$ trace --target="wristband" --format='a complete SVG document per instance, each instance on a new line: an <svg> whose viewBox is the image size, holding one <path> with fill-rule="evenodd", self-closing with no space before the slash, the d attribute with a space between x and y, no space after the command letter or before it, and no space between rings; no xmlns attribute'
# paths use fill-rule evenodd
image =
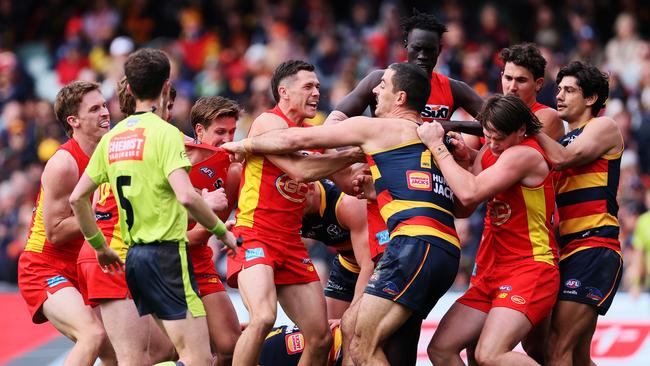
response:
<svg viewBox="0 0 650 366"><path fill-rule="evenodd" d="M96 250L101 249L101 248L106 246L106 240L101 230L91 237L85 237L86 241L90 244L92 248Z"/></svg>
<svg viewBox="0 0 650 366"><path fill-rule="evenodd" d="M243 149L245 153L249 154L252 153L253 148L252 147L252 143L250 139L251 138L245 138L242 142Z"/></svg>
<svg viewBox="0 0 650 366"><path fill-rule="evenodd" d="M217 219L217 223L216 224L213 228L209 229L209 231L218 237L220 237L226 234L227 230L226 226L225 225L221 220Z"/></svg>
<svg viewBox="0 0 650 366"><path fill-rule="evenodd" d="M437 146L433 147L432 152L437 156L442 155L445 153L449 153L448 149L447 148L444 144L445 143L440 143L442 144L436 145Z"/></svg>

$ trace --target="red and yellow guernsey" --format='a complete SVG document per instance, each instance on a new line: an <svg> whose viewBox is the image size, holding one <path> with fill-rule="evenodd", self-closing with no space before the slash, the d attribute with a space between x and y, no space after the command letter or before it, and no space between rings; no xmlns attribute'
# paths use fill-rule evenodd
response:
<svg viewBox="0 0 650 366"><path fill-rule="evenodd" d="M84 241L82 234L80 232L78 237L65 243L61 243L56 245L47 240L45 230L43 218L43 198L44 194L42 182L41 187L39 191L33 213L26 245L24 251L39 253L75 262ZM89 157L85 154L75 139L72 138L58 148L58 150L66 150L74 159L78 168L78 174L77 181L84 172L89 161Z"/></svg>
<svg viewBox="0 0 650 366"><path fill-rule="evenodd" d="M552 108L548 106L543 104L536 101L534 103L530 108L533 113L535 113L540 110L550 108Z"/></svg>
<svg viewBox="0 0 650 366"><path fill-rule="evenodd" d="M489 258L484 258L481 263L511 263L523 260L546 263L553 266L557 265L557 246L553 232L552 220L555 204L555 198L552 175L549 173L542 183L534 187L529 187L516 183L490 200L487 206L483 236L480 246L489 245ZM544 152L534 138L525 138L520 145L528 146L538 151L550 166L550 162ZM481 163L484 170L496 163L498 157L493 155L489 149L484 154Z"/></svg>
<svg viewBox="0 0 650 366"><path fill-rule="evenodd" d="M303 183L296 182L263 155L252 155L247 157L246 161L243 167L235 227L252 229L258 233L269 235L276 239L294 242L301 242L300 231L302 224L302 219L308 185ZM275 114L283 118L289 127L299 127L292 121L277 107L265 112Z"/></svg>
<svg viewBox="0 0 650 366"><path fill-rule="evenodd" d="M560 219L559 231L561 260L581 250L596 247L604 247L609 248L620 253L621 249L619 238L619 231L617 194L620 172L620 167L622 150L613 154L605 154L588 164L560 171L557 189L557 203ZM565 146L569 145L583 130L590 120L567 134L560 139L560 143Z"/></svg>
<svg viewBox="0 0 650 366"><path fill-rule="evenodd" d="M128 249L122 238L120 227L118 206L109 183L103 183L98 187L99 197L95 207L95 214L96 222L103 235L104 235L109 246L119 255L122 260L125 260ZM77 263L81 263L96 262L96 252L89 244L85 243L80 250Z"/></svg>
<svg viewBox="0 0 650 366"><path fill-rule="evenodd" d="M203 143L185 142L186 149L205 149L214 153L203 160L194 164L191 169L189 175L192 186L199 190L206 189L212 191L224 187L226 183L230 164L229 154L226 150ZM192 228L196 223L191 223L187 230ZM223 220L227 220L227 217L219 217Z"/></svg>

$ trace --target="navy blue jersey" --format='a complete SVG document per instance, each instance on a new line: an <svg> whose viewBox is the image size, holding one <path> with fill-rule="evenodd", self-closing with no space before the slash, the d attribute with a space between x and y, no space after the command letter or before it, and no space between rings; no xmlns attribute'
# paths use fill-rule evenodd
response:
<svg viewBox="0 0 650 366"><path fill-rule="evenodd" d="M345 229L338 219L336 213L338 205L345 194L332 182L324 179L316 182L320 189L321 196L319 212L303 216L301 233L302 237L317 240L330 247L334 248L343 259L342 264L348 269L356 273L359 272L358 265L352 247L349 230Z"/></svg>
<svg viewBox="0 0 650 366"><path fill-rule="evenodd" d="M367 159L374 182L380 212L387 224L391 239L397 236L404 236L415 237L433 243L440 243L440 238L460 250L460 243L454 226L453 205L453 194L439 169L433 160L430 150L419 140L415 140L367 154Z"/></svg>

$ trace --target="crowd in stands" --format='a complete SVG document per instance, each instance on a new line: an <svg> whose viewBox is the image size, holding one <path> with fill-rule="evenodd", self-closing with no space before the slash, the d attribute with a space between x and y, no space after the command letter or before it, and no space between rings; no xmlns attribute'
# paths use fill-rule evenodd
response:
<svg viewBox="0 0 650 366"><path fill-rule="evenodd" d="M90 2L50 0L0 1L0 281L16 282L16 262L23 248L44 163L67 138L53 115L52 101L62 85L77 79L100 82L114 123L122 118L116 98L116 83L123 75L123 62L131 51L144 46L162 48L172 59L172 81L178 93L172 116L178 127L190 134L189 111L194 101L201 96L220 95L237 100L246 110L238 124L239 136L244 136L252 119L271 106L270 73L280 62L295 57L315 64L321 84L320 112L312 123L319 123L367 72L406 58L398 19L416 9L437 15L448 27L436 70L470 85L483 97L500 92L500 49L524 41L537 42L548 62L545 87L539 95L541 103L555 107L555 76L560 67L575 59L590 62L610 74L610 96L604 113L619 122L627 146L622 159L619 200L621 236L624 252L630 249L637 217L645 211L644 195L650 184L650 6L643 0L618 2L573 0L545 1L539 0L469 1L447 0L435 2L423 1L357 0L345 1L234 0L206 1L99 0ZM480 213L456 224L464 248L462 266L455 289L465 289L483 225ZM469 119L462 112L451 119Z"/></svg>

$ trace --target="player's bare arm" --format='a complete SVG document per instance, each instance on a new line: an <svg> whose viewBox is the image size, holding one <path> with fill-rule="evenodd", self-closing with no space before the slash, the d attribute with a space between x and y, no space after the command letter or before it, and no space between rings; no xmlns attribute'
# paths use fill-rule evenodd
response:
<svg viewBox="0 0 650 366"><path fill-rule="evenodd" d="M96 252L97 258L99 264L105 272L115 273L123 271L124 267L124 263L116 252L111 249L106 243L106 241L95 220L95 216L90 201L90 197L96 190L98 186L84 173L77 184L69 198L69 203L79 223L79 227L84 236Z"/></svg>
<svg viewBox="0 0 650 366"><path fill-rule="evenodd" d="M436 123L422 125L417 129L422 140L431 141L435 146L432 152L437 163L455 196L464 206L470 206L486 200L498 193L505 190L512 185L518 182L531 186L538 184L544 179L545 175L537 174L541 164L546 164L540 153L531 148L523 146L514 146L505 150L494 165L484 170L476 176L463 168L453 159L442 143L444 132L441 125ZM438 150L440 146L445 149Z"/></svg>
<svg viewBox="0 0 650 366"><path fill-rule="evenodd" d="M551 108L543 108L545 109L538 110L535 114L541 122L543 126L541 131L553 139L557 140L563 136L565 132L564 128L564 124L556 110Z"/></svg>
<svg viewBox="0 0 650 366"><path fill-rule="evenodd" d="M453 98L456 103L456 105L462 108L473 117L476 117L480 111L485 101L479 96L477 92L464 82L459 80L449 79Z"/></svg>
<svg viewBox="0 0 650 366"><path fill-rule="evenodd" d="M599 117L587 125L582 132L572 143L565 147L553 140L545 134L541 134L537 137L540 144L545 151L552 162L556 170L560 170L585 164L593 161L604 154L613 154L621 151L623 147L623 140L618 126L613 119L606 117Z"/></svg>
<svg viewBox="0 0 650 366"><path fill-rule="evenodd" d="M74 159L67 151L60 150L54 155L46 165L42 176L43 196L43 220L47 239L54 244L64 243L72 239L78 238L81 234L78 224L71 210L68 200L72 191L77 183L77 178L79 175L78 169Z"/></svg>
<svg viewBox="0 0 650 366"><path fill-rule="evenodd" d="M355 287L353 299L351 303L354 304L361 296L374 270L374 264L371 258L368 241L367 214L367 202L345 194L337 207L336 214L338 220L344 228L350 231L350 237L355 258L360 268L360 270Z"/></svg>
<svg viewBox="0 0 650 366"><path fill-rule="evenodd" d="M368 106L372 108L376 105L376 100L372 92L373 88L378 85L385 70L375 70L369 74L357 84L354 90L347 95L336 107L334 111L326 118L325 125L329 124L339 122L349 117L362 115Z"/></svg>

